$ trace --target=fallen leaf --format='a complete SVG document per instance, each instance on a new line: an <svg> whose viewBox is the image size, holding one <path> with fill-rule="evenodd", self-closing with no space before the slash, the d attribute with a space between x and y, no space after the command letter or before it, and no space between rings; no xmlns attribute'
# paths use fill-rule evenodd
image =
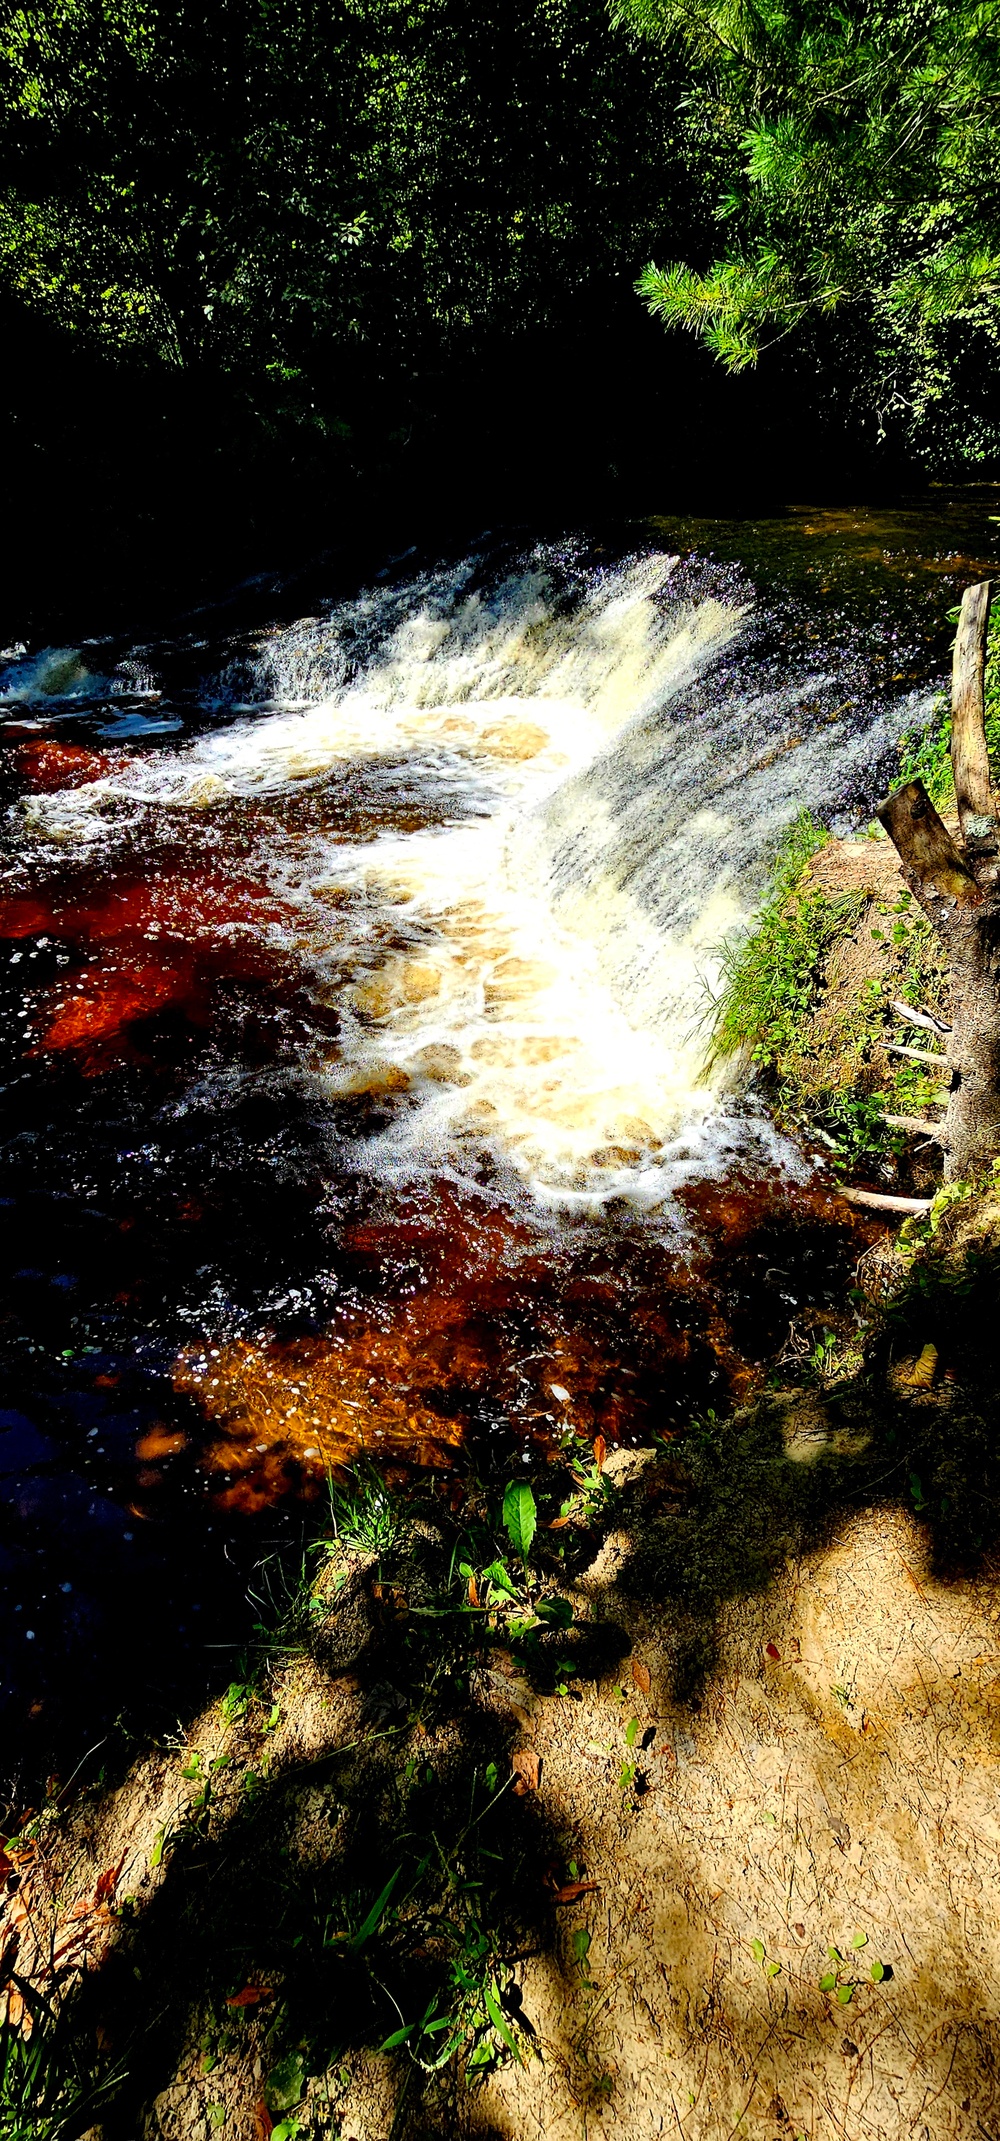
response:
<svg viewBox="0 0 1000 2141"><path fill-rule="evenodd" d="M542 1528L555 1529L565 1528L569 1524L570 1520L567 1515L561 1515L548 1521L547 1525Z"/></svg>
<svg viewBox="0 0 1000 2141"><path fill-rule="evenodd" d="M469 1575L468 1584L468 1595L469 1603L474 1607L479 1608L480 1601L475 1573Z"/></svg>
<svg viewBox="0 0 1000 2141"><path fill-rule="evenodd" d="M604 1436L599 1434L595 1439L593 1445L593 1452L598 1473L602 1472L606 1457L606 1442Z"/></svg>
<svg viewBox="0 0 1000 2141"><path fill-rule="evenodd" d="M651 1686L651 1674L645 1663L636 1658L632 1659L632 1676L634 1684L639 1691L646 1695L650 1694Z"/></svg>
<svg viewBox="0 0 1000 2141"><path fill-rule="evenodd" d="M529 1791L537 1791L540 1782L541 1766L540 1757L533 1748L522 1748L515 1751L512 1756L512 1769L517 1781L514 1786L515 1796L522 1796Z"/></svg>
<svg viewBox="0 0 1000 2141"><path fill-rule="evenodd" d="M569 1903L575 1901L582 1895L599 1892L601 1884L595 1880L573 1881L555 1889L554 1900L559 1904Z"/></svg>
<svg viewBox="0 0 1000 2141"><path fill-rule="evenodd" d="M776 1662L780 1662L781 1654L776 1645L771 1640L765 1645L765 1652L768 1658Z"/></svg>
<svg viewBox="0 0 1000 2141"><path fill-rule="evenodd" d="M917 1359L902 1364L897 1371L897 1380L906 1387L916 1389L930 1389L934 1381L938 1360L938 1349L931 1343L926 1343Z"/></svg>
<svg viewBox="0 0 1000 2141"><path fill-rule="evenodd" d="M806 1928L804 1924L800 1922L796 1922L793 1927L793 1930L800 1939L805 1939L806 1935Z"/></svg>
<svg viewBox="0 0 1000 2141"><path fill-rule="evenodd" d="M268 2141L273 2129L274 2124L263 2098L254 2105L254 2115L256 2123L256 2133L259 2141Z"/></svg>
<svg viewBox="0 0 1000 2141"><path fill-rule="evenodd" d="M94 1906L106 1905L115 1892L125 1864L125 1853L116 1866L105 1870L100 1876L97 1882L94 1895Z"/></svg>
<svg viewBox="0 0 1000 2141"><path fill-rule="evenodd" d="M225 2004L232 2008L248 2008L274 1996L274 1987L248 1984L237 1994L227 1997Z"/></svg>

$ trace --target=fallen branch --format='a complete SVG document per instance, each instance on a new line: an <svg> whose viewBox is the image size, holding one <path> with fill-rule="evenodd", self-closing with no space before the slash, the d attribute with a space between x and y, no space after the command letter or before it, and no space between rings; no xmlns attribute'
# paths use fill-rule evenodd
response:
<svg viewBox="0 0 1000 2141"><path fill-rule="evenodd" d="M950 1058L945 1054L937 1053L901 1044L885 1043L886 1051L899 1055L923 1064L930 1064L945 1068L950 1067Z"/></svg>
<svg viewBox="0 0 1000 2141"><path fill-rule="evenodd" d="M894 1014L904 1022L942 1036L951 1032L951 1026L934 1014L923 1008L910 1006L899 1000L893 1000L891 1007Z"/></svg>
<svg viewBox="0 0 1000 2141"><path fill-rule="evenodd" d="M846 1201L873 1209L912 1214L923 1214L931 1209L932 1199L915 1198L871 1192L853 1188L840 1188L839 1193Z"/></svg>

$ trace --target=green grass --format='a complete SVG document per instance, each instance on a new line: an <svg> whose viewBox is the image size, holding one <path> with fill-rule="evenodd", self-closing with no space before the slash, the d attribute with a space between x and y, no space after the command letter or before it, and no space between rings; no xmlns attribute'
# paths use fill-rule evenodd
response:
<svg viewBox="0 0 1000 2141"><path fill-rule="evenodd" d="M941 1000L946 970L938 939L906 890L891 903L859 890L833 896L809 879L809 865L829 837L804 811L783 838L775 854L769 887L750 933L727 940L721 947L722 987L714 1008L711 1055L716 1061L742 1053L761 1078L778 1122L824 1144L838 1169L875 1165L903 1148L903 1137L887 1128L885 1113L917 1113L936 1102L938 1077L903 1059L887 1071L883 1051L886 1040L902 1035L890 1011L891 998L933 1005ZM874 970L858 987L827 996L832 957L841 943L865 930L872 944Z"/></svg>
<svg viewBox="0 0 1000 2141"><path fill-rule="evenodd" d="M0 2141L68 2141L92 2124L102 2104L120 2080L120 2070L99 2080L71 2035L69 2027L38 1994L20 1980L30 2018L30 2035L26 2035L24 2023L11 2022L8 2005L0 2013Z"/></svg>
<svg viewBox="0 0 1000 2141"><path fill-rule="evenodd" d="M754 1065L776 1072L797 1042L803 1022L815 1006L829 952L838 938L852 931L865 900L861 894L832 900L820 889L805 889L804 881L809 864L830 836L803 810L779 844L773 862L769 889L749 935L729 937L721 946L722 988L716 1007L711 1046L712 1059L723 1059L745 1051Z"/></svg>

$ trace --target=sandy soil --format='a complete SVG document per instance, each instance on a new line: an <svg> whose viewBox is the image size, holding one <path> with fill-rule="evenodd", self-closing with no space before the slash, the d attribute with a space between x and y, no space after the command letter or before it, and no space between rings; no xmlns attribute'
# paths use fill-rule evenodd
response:
<svg viewBox="0 0 1000 2141"><path fill-rule="evenodd" d="M822 1548L788 1560L768 1588L720 1610L715 1668L696 1704L672 1701L683 1615L635 1603L635 1530L612 1532L575 1588L579 1610L622 1627L634 1645L615 1678L585 1684L581 1700L539 1696L492 1673L478 1698L508 1730L511 1753L529 1747L541 1757L540 1784L525 1809L597 1890L558 1908L556 1937L516 1967L532 2036L524 2065L498 2071L479 2093L422 2102L400 2055L350 2060L338 2078L336 2131L347 2141L399 2141L458 2133L492 2141L679 2134L691 2141L835 2141L984 2141L1000 2132L997 1857L1000 1846L1000 1617L993 1573L945 1583L931 1573L921 1523L896 1509L849 1514ZM6 1918L85 1927L76 1960L107 1965L122 1925L90 1900L99 1869L121 1867L114 1902L127 1896L126 1925L156 1911L170 1868L170 1838L202 1786L180 1775L196 1746L206 1767L223 1750L237 1767L260 1741L260 1719L225 1723L216 1705L176 1749L142 1759L115 1792L85 1803L26 1860ZM300 1657L275 1681L282 1720L272 1733L271 1773L285 1785L300 1868L331 1846L324 1759L356 1738L361 1706L357 1683L335 1658L333 1674ZM261 2040L248 2013L241 2043L205 2072L203 2017L193 2006L172 2053L173 2071L144 2113L142 2141L202 2141L219 2129L234 2141L260 2141ZM815 1462L807 1406L787 1441L790 1462ZM219 1770L214 1820L223 1827L237 1795Z"/></svg>

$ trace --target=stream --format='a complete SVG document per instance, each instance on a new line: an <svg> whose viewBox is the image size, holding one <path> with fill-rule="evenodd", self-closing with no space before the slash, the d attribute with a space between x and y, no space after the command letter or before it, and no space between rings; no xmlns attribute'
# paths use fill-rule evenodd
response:
<svg viewBox="0 0 1000 2141"><path fill-rule="evenodd" d="M736 1402L780 1351L793 1320L833 1299L859 1253L859 1224L832 1193L825 1157L779 1136L760 1102L704 1068L719 941L751 915L770 848L803 807L841 831L864 825L892 777L902 735L926 722L949 661L948 610L994 555L993 491L969 489L886 510L795 509L759 521L668 520L550 539L485 535L448 558L391 560L361 588L319 565L307 590L271 576L144 639L6 649L0 671L4 844L0 885L2 1310L0 1314L0 1712L7 1779L70 1771L123 1717L134 1730L162 1724L238 1673L257 1619L270 1619L330 1471L363 1452L395 1468L512 1470L569 1436L641 1443Z"/></svg>

